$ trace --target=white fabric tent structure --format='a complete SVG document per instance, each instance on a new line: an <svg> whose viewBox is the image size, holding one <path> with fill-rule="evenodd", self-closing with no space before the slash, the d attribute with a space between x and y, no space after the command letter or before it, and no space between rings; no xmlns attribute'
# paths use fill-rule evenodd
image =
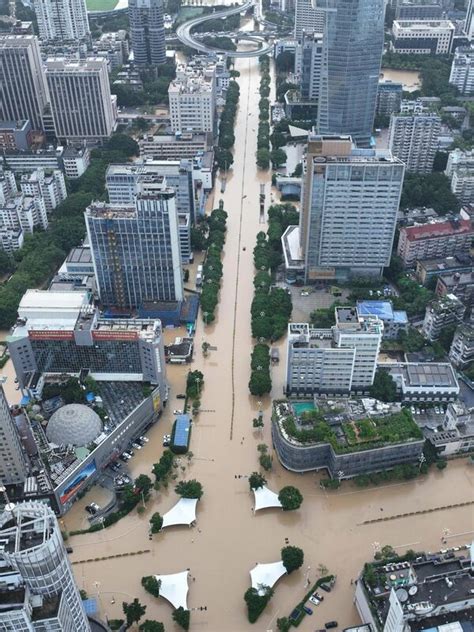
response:
<svg viewBox="0 0 474 632"><path fill-rule="evenodd" d="M159 596L164 598L171 603L175 609L179 608L180 606L187 610L187 596L189 588L188 585L188 571L184 571L179 573L164 575L155 575L156 579L161 582L159 592Z"/></svg>
<svg viewBox="0 0 474 632"><path fill-rule="evenodd" d="M282 561L278 561L278 562L263 564L258 563L250 572L252 587L258 589L262 586L266 586L273 587L282 576L287 573L286 569Z"/></svg>
<svg viewBox="0 0 474 632"><path fill-rule="evenodd" d="M181 498L167 513L163 515L163 521L162 528L164 528L175 525L189 525L196 520L196 506L198 499Z"/></svg>
<svg viewBox="0 0 474 632"><path fill-rule="evenodd" d="M254 512L262 509L274 507L278 507L282 508L282 505L279 499L277 494L269 489L265 486L253 490L255 499L255 505Z"/></svg>

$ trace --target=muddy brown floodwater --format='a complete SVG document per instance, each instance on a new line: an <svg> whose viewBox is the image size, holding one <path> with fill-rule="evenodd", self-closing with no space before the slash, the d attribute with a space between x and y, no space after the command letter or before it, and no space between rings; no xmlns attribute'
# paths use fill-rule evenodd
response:
<svg viewBox="0 0 474 632"><path fill-rule="evenodd" d="M178 500L172 486L153 495L143 516L135 512L107 530L69 538L78 585L92 595L98 595L102 617L116 618L122 615L121 603L137 597L147 606L146 618L163 621L168 632L178 630L171 618L172 607L162 599L152 598L140 585L141 576L177 572L189 568L196 581L190 581L188 607L207 606L207 611L192 612L190 629L214 632L231 632L276 630L276 618L287 615L304 594L306 576L315 581L318 565L323 564L338 577L336 587L311 616L304 619L299 630L308 631L323 627L324 622L336 618L341 628L360 622L352 602L352 580L373 554L373 543L390 544L403 552L406 548L439 550L443 529L449 529L453 546L468 542L473 528L473 509L467 507L364 525L367 520L473 499L474 468L469 468L464 460L450 463L447 469L416 481L361 491L346 482L338 492L325 493L318 487L319 474L296 475L283 470L275 457L273 470L268 477L268 486L275 491L290 483L299 487L305 497L300 511L289 513L269 509L254 516L247 480L235 477L258 469L257 444L263 441L270 445L270 396L262 399L265 423L263 436L253 431L252 420L260 404L248 392L251 341L249 308L253 292L252 252L256 233L267 228L259 222L258 198L262 182L270 198L270 172L257 172L255 162L259 73L257 59L237 61L241 93L236 128L235 162L223 196L217 181L215 205L221 196L229 216L222 289L215 324L205 329L199 321L196 336L196 351L193 368L202 370L205 378L201 412L194 423L191 446L194 457L189 466L184 459L177 475L200 479L206 492L198 505L196 528L172 527L148 540L148 520L153 512L165 513ZM243 594L250 584L249 570L258 562L278 561L285 538L305 551L304 568L280 579L272 600L256 624L247 623ZM149 433L150 443L129 462L132 474L148 473L162 452L161 437L172 425L172 410L181 406L175 395L183 391L187 367L169 365L170 401L161 419ZM282 340L280 367L272 369L274 398L282 395L286 351ZM83 501L65 517L66 529L84 522ZM79 561L150 549L145 553L123 558L84 562ZM203 359L201 344L204 339L218 348Z"/></svg>

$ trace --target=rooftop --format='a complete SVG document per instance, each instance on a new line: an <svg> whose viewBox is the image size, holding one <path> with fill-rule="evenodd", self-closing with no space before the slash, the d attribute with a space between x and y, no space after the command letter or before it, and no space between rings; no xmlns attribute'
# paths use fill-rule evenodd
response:
<svg viewBox="0 0 474 632"><path fill-rule="evenodd" d="M456 387L458 384L452 365L447 363L424 362L426 363L400 363L383 365L394 376L401 376L408 387Z"/></svg>
<svg viewBox="0 0 474 632"><path fill-rule="evenodd" d="M412 242L423 239L436 238L453 235L468 234L474 234L474 230L470 219L454 219L449 221L429 223L421 225L400 228L405 234L407 240Z"/></svg>
<svg viewBox="0 0 474 632"><path fill-rule="evenodd" d="M364 301L358 301L357 308L358 313L362 316L376 316L383 321L389 321L401 323L408 323L408 318L406 312L402 311L393 310L393 306L391 301L366 300Z"/></svg>
<svg viewBox="0 0 474 632"><path fill-rule="evenodd" d="M90 247L81 246L81 247L72 248L66 259L67 263L81 263L88 264L92 262L92 256Z"/></svg>

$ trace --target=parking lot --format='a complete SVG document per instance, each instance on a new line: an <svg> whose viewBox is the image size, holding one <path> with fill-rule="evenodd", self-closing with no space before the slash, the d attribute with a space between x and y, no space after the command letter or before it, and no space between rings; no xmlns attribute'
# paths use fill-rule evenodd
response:
<svg viewBox="0 0 474 632"><path fill-rule="evenodd" d="M311 312L317 309L328 308L336 301L343 303L351 291L346 289L341 289L341 296L337 297L333 296L330 291L330 287L321 289L309 287L286 286L291 293L293 306L292 319L293 322L305 322L309 320L309 316Z"/></svg>

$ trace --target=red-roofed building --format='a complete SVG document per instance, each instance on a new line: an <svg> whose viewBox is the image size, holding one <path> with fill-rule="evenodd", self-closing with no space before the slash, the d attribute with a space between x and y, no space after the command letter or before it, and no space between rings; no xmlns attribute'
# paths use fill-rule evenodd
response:
<svg viewBox="0 0 474 632"><path fill-rule="evenodd" d="M457 254L469 252L474 233L472 222L467 213L462 211L456 219L401 228L397 252L405 266L412 266L419 260L450 256Z"/></svg>

